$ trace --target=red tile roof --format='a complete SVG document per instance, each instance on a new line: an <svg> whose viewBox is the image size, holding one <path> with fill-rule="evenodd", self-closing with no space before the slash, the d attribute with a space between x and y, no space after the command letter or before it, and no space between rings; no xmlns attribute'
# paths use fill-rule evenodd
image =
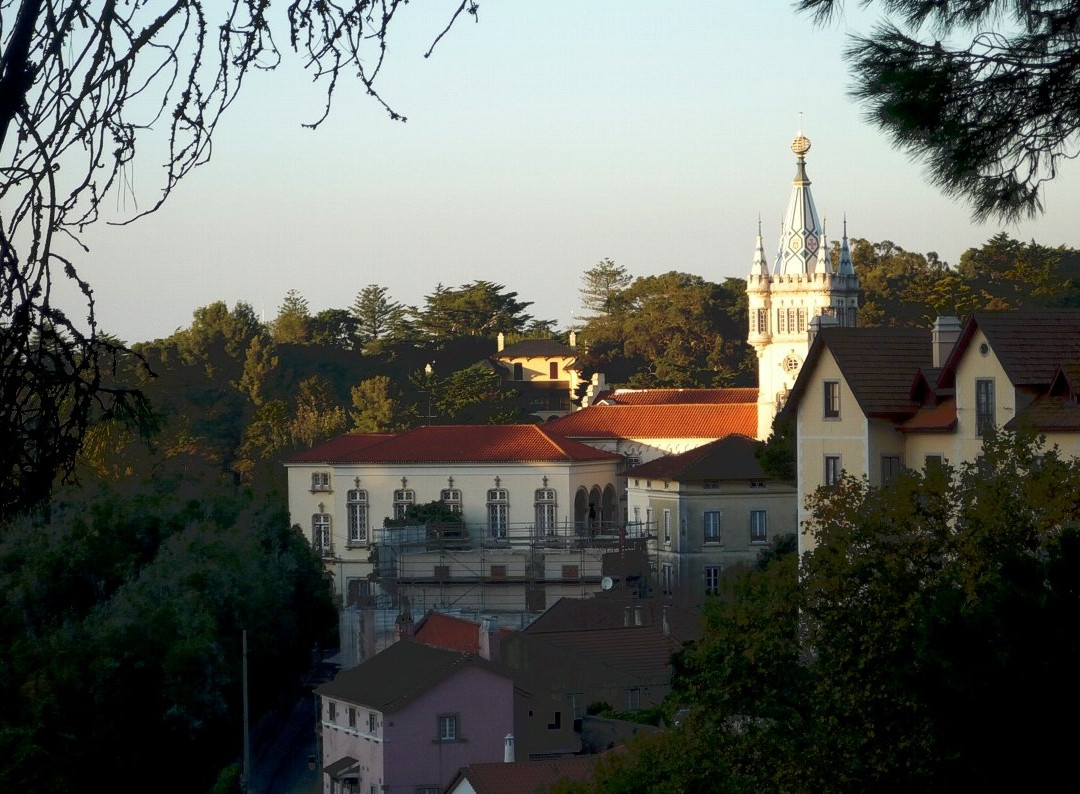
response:
<svg viewBox="0 0 1080 794"><path fill-rule="evenodd" d="M768 479L755 456L756 440L743 435L732 435L680 454L661 457L626 471L626 477L644 477L654 479L665 479L682 482L710 479L737 480L760 480Z"/></svg>
<svg viewBox="0 0 1080 794"><path fill-rule="evenodd" d="M615 389L602 392L598 395L595 402L605 401L620 405L699 404L756 403L758 396L758 388L734 387L732 388L696 388L676 389L672 388L656 389Z"/></svg>
<svg viewBox="0 0 1080 794"><path fill-rule="evenodd" d="M543 426L552 432L572 438L701 438L718 439L734 434L753 436L757 433L757 407L755 402L721 404L593 405L548 422Z"/></svg>
<svg viewBox="0 0 1080 794"><path fill-rule="evenodd" d="M619 458L613 453L605 452L553 433L548 425L434 425L417 428L394 436L384 437L376 443L360 444L351 447L339 437L308 451L303 458L294 458L288 463L321 462L336 464L361 463L440 463L551 462L595 461Z"/></svg>
<svg viewBox="0 0 1080 794"><path fill-rule="evenodd" d="M451 615L431 611L417 625L413 635L414 641L433 646L476 654L480 653L479 633L481 629L481 624ZM498 636L503 636L512 630L500 627Z"/></svg>
<svg viewBox="0 0 1080 794"><path fill-rule="evenodd" d="M476 763L462 769L446 790L451 792L460 781L467 780L476 794L512 794L547 791L549 786L561 780L584 782L589 780L600 755L588 755L542 760L507 763Z"/></svg>
<svg viewBox="0 0 1080 794"><path fill-rule="evenodd" d="M935 405L922 406L911 418L899 425L900 431L937 432L949 432L955 429L957 421L955 398L950 397Z"/></svg>

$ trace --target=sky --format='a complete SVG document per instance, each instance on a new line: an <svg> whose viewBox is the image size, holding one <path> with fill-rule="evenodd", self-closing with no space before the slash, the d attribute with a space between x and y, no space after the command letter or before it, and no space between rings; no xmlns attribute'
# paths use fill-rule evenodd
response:
<svg viewBox="0 0 1080 794"><path fill-rule="evenodd" d="M799 130L812 141L806 167L828 238L838 239L846 216L849 237L892 241L910 251L936 252L950 264L1000 231L1044 244L1080 246L1074 218L1080 171L1070 162L1046 192L1044 216L1018 226L972 223L968 207L939 195L920 168L863 118L863 109L849 98L852 81L841 56L849 33L868 30L874 17L847 3L846 17L822 29L793 11L789 0L661 3L631 0L481 2L478 24L463 16L427 60L422 57L456 5L452 0L425 0L402 7L378 84L382 95L409 121L398 123L354 86L338 92L330 118L314 132L301 126L321 113L323 90L291 62L275 73L253 75L219 127L211 161L188 176L161 210L128 226L95 225L83 237L90 250L79 258L80 273L94 287L99 326L130 343L162 338L190 324L193 310L219 300L248 303L272 321L288 289L297 289L313 311L349 307L365 285L380 284L394 301L420 307L439 284L452 288L480 279L496 282L532 304L529 312L564 329L579 323L581 273L608 257L636 277L678 270L716 281L748 274L760 218L766 252L774 252L795 169L790 143ZM143 159L131 172L133 196L106 198L105 213L117 217L155 199L157 164Z"/></svg>

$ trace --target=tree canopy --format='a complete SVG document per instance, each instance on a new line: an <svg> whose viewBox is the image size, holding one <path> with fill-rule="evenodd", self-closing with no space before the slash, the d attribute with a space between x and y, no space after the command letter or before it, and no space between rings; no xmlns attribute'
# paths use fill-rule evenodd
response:
<svg viewBox="0 0 1080 794"><path fill-rule="evenodd" d="M1080 615L1074 584L1080 571L1080 464L1031 438L1003 434L986 442L981 460L953 468L945 464L907 473L883 490L848 476L810 499L818 546L797 562L793 554L726 581L724 595L706 605L704 638L679 655L668 715L678 714L677 725L608 762L597 777L597 791L813 791L817 792L1061 790L1074 779L1069 732L1017 730L1018 725L1063 725L1080 705L1080 686L1072 673L1080 659L1080 643L1073 629Z"/></svg>
<svg viewBox="0 0 1080 794"><path fill-rule="evenodd" d="M854 96L866 106L868 117L890 136L894 144L925 164L930 179L948 194L969 202L977 220L995 217L1011 222L1036 214L1042 210L1041 185L1056 176L1063 162L1080 155L1080 103L1076 88L1080 70L1075 54L1080 38L1080 3L1075 0L951 0L945 3L922 0L861 0L861 4L889 15L866 35L854 35L845 55L855 75ZM798 0L797 7L823 22L843 8L841 0Z"/></svg>

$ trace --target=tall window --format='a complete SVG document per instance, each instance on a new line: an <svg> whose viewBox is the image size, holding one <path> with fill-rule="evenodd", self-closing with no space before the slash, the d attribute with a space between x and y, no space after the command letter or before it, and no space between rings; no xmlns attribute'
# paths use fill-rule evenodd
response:
<svg viewBox="0 0 1080 794"><path fill-rule="evenodd" d="M712 565L704 567L704 581L706 594L714 595L719 593L720 566Z"/></svg>
<svg viewBox="0 0 1080 794"><path fill-rule="evenodd" d="M447 715L440 715L437 719L438 740L441 742L457 742L459 734L459 728L458 715L453 714Z"/></svg>
<svg viewBox="0 0 1080 794"><path fill-rule="evenodd" d="M671 513L670 509L664 509L663 514L664 537L665 543L671 543Z"/></svg>
<svg viewBox="0 0 1080 794"><path fill-rule="evenodd" d="M498 489L489 489L487 493L488 525L490 536L494 538L503 538L507 537L508 519L508 493L506 489L496 488Z"/></svg>
<svg viewBox="0 0 1080 794"><path fill-rule="evenodd" d="M538 534L554 534L556 527L557 506L555 489L544 488L535 490L535 529Z"/></svg>
<svg viewBox="0 0 1080 794"><path fill-rule="evenodd" d="M883 455L881 461L881 484L884 486L893 482L899 477L901 466L901 461L899 456L889 455Z"/></svg>
<svg viewBox="0 0 1080 794"><path fill-rule="evenodd" d="M824 485L834 485L839 479L841 470L841 459L839 455L825 455L824 460Z"/></svg>
<svg viewBox="0 0 1080 794"><path fill-rule="evenodd" d="M460 489L453 488L441 489L440 496L440 501L444 503L454 515L460 516L462 513L462 495Z"/></svg>
<svg viewBox="0 0 1080 794"><path fill-rule="evenodd" d="M823 385L824 389L824 418L829 419L836 419L840 418L840 385L838 381L825 381Z"/></svg>
<svg viewBox="0 0 1080 794"><path fill-rule="evenodd" d="M763 543L767 542L767 519L766 510L750 510L750 543Z"/></svg>
<svg viewBox="0 0 1080 794"><path fill-rule="evenodd" d="M373 735L377 735L377 714L374 712L368 712L368 733Z"/></svg>
<svg viewBox="0 0 1080 794"><path fill-rule="evenodd" d="M332 550L331 545L331 516L327 513L315 513L312 517L312 541L314 549L325 555L330 554Z"/></svg>
<svg viewBox="0 0 1080 794"><path fill-rule="evenodd" d="M766 333L768 330L768 313L767 309L757 309L757 331L760 333Z"/></svg>
<svg viewBox="0 0 1080 794"><path fill-rule="evenodd" d="M524 379L523 372L523 366L521 362L513 364L513 380L520 381Z"/></svg>
<svg viewBox="0 0 1080 794"><path fill-rule="evenodd" d="M549 379L554 380L558 380L559 375L558 368L558 363L553 361L554 362L549 362Z"/></svg>
<svg viewBox="0 0 1080 794"><path fill-rule="evenodd" d="M393 514L395 519L404 519L409 509L415 502L415 495L413 489L395 489L393 496Z"/></svg>
<svg viewBox="0 0 1080 794"><path fill-rule="evenodd" d="M354 489L347 492L346 508L348 527L348 541L353 542L366 542L368 527L368 503L366 490Z"/></svg>
<svg viewBox="0 0 1080 794"><path fill-rule="evenodd" d="M330 472L313 472L311 476L311 491L330 491Z"/></svg>
<svg viewBox="0 0 1080 794"><path fill-rule="evenodd" d="M787 332L786 323L786 310L782 308L777 310L778 326L778 330L779 334L784 334Z"/></svg>
<svg viewBox="0 0 1080 794"><path fill-rule="evenodd" d="M720 533L720 511L705 511L703 515L704 543L719 543L721 538Z"/></svg>
<svg viewBox="0 0 1080 794"><path fill-rule="evenodd" d="M673 593L674 583L674 570L672 565L667 563L663 563L661 571L662 576L661 581L662 594L669 595Z"/></svg>
<svg viewBox="0 0 1080 794"><path fill-rule="evenodd" d="M798 308L798 332L803 334L806 330L806 308Z"/></svg>
<svg viewBox="0 0 1080 794"><path fill-rule="evenodd" d="M976 427L978 435L983 435L995 425L995 412L994 381L990 379L979 379L975 381L976 393Z"/></svg>

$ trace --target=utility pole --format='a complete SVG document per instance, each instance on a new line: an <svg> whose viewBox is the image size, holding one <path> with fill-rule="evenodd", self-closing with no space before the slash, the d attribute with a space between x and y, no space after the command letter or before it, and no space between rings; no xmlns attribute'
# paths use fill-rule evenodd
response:
<svg viewBox="0 0 1080 794"><path fill-rule="evenodd" d="M250 757L248 690L247 645L246 628L242 632L242 678L243 700L243 765L241 779L241 791L246 794L250 791L251 774Z"/></svg>

